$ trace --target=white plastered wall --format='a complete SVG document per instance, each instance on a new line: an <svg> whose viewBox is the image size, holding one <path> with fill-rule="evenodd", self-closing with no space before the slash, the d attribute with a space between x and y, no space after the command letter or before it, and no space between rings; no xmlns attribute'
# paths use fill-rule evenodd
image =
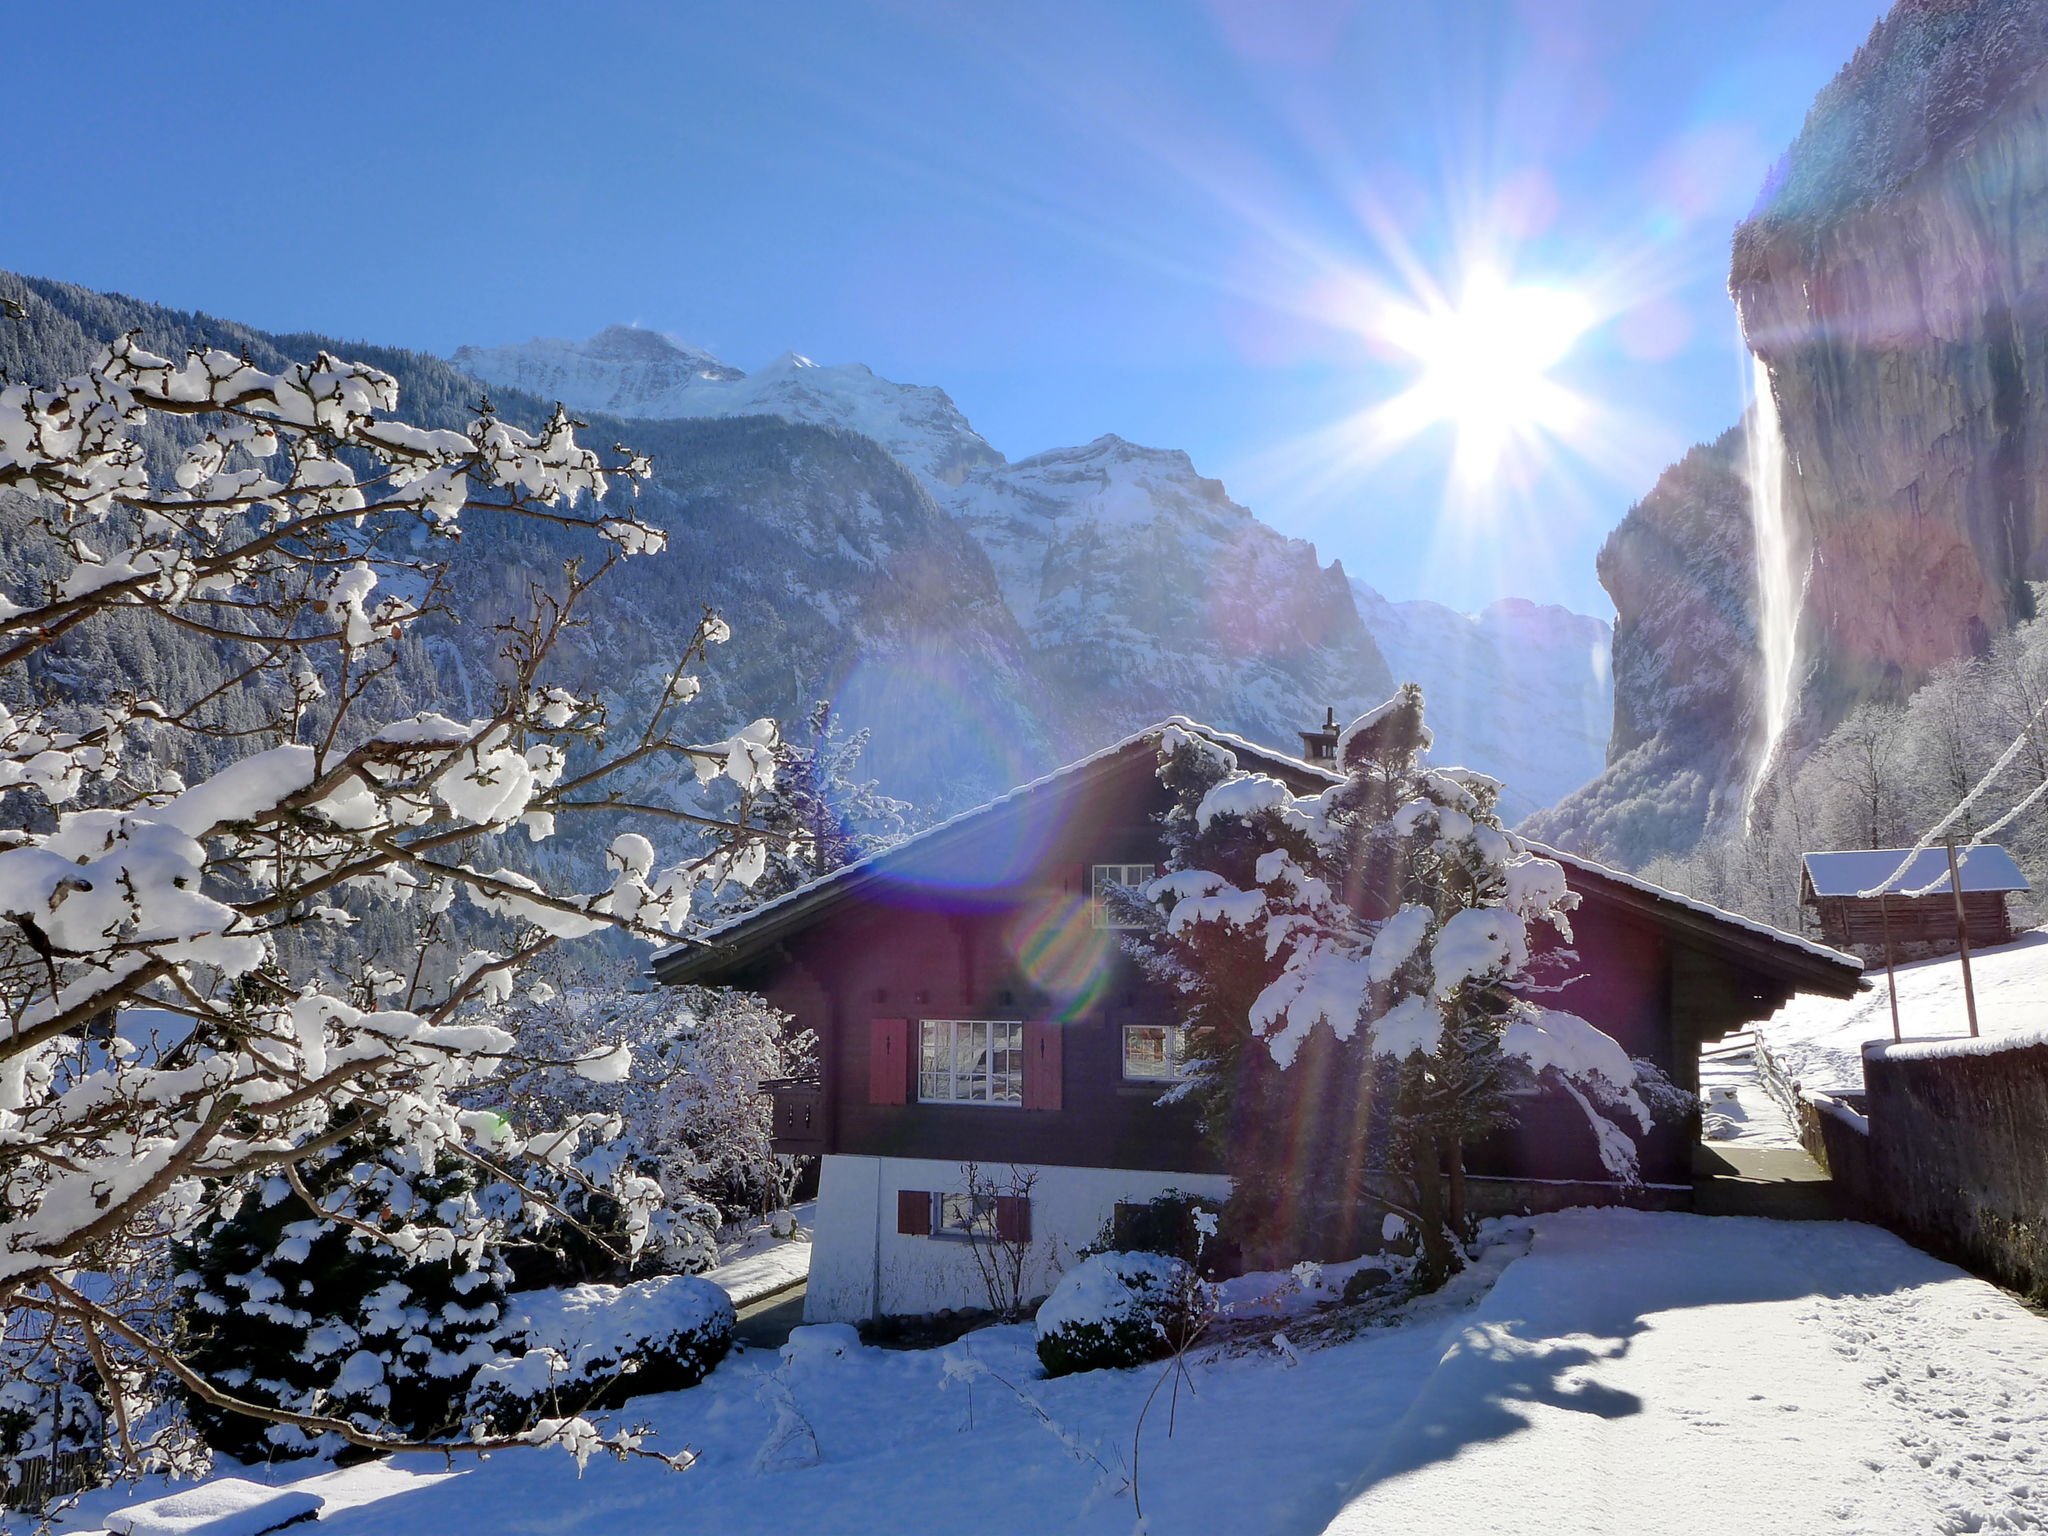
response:
<svg viewBox="0 0 2048 1536"><path fill-rule="evenodd" d="M830 1155L823 1158L805 1310L805 1322L856 1322L878 1315L916 1315L944 1309L987 1306L988 1296L968 1244L960 1240L897 1233L897 1196L901 1190L962 1192L965 1180L960 1162ZM1018 1175L1036 1175L1031 1192L1032 1241L1025 1286L1027 1296L1044 1296L1082 1247L1095 1241L1118 1203L1144 1203L1171 1189L1222 1201L1231 1187L1224 1176L1141 1170L1000 1164L982 1166L983 1178L1007 1188Z"/></svg>

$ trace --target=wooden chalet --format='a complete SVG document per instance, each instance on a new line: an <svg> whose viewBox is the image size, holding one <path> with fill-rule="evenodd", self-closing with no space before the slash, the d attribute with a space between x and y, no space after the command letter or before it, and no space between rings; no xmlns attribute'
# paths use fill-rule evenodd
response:
<svg viewBox="0 0 2048 1536"><path fill-rule="evenodd" d="M1804 854L1802 904L1815 910L1826 943L1856 953L1871 964L1883 964L1888 940L1894 960L1903 961L1956 952L1959 948L1957 906L1944 847L1913 853L1908 849L1842 851ZM2005 848L1988 844L1957 850L1963 924L1973 948L2009 943L2013 937L2007 897L2031 887ZM1902 876L1893 877L1910 853L1913 860ZM1890 882L1882 895L1863 895Z"/></svg>
<svg viewBox="0 0 2048 1536"><path fill-rule="evenodd" d="M655 956L659 982L733 985L758 991L820 1037L817 1081L772 1085L780 1149L823 1158L807 1319L826 1322L985 1304L970 1238L994 1235L1032 1244L1027 1290L1042 1294L1071 1256L1132 1207L1173 1191L1221 1198L1230 1186L1187 1106L1159 1102L1174 1080L1181 1049L1176 997L1144 977L1124 950L1102 891L1151 879L1160 864L1157 816L1169 803L1156 775L1157 737L1169 725L1200 734L1301 794L1335 783L1335 771L1182 718L1155 726ZM1799 990L1852 996L1862 967L1850 956L1715 909L1586 860L1537 847L1560 863L1582 903L1572 915L1577 959L1546 1003L1581 1014L1694 1091L1700 1045L1767 1016ZM1481 1213L1605 1201L1689 1204L1696 1118L1660 1124L1641 1144L1642 1185L1621 1187L1604 1171L1582 1111L1558 1094L1525 1098L1516 1126L1474 1151L1469 1188Z"/></svg>

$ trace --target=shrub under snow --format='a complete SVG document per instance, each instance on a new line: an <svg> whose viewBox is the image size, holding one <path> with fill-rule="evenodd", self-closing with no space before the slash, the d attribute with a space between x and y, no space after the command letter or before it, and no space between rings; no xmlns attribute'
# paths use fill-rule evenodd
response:
<svg viewBox="0 0 2048 1536"><path fill-rule="evenodd" d="M699 1383L728 1351L736 1322L734 1306L723 1288L699 1276L663 1276L622 1286L587 1284L562 1289L515 1293L510 1299L507 1334L525 1348L477 1371L472 1391L473 1406L501 1432L516 1432L540 1420L621 1402L631 1397L682 1389Z"/></svg>
<svg viewBox="0 0 2048 1536"><path fill-rule="evenodd" d="M1109 1252L1091 1256L1066 1274L1036 1314L1037 1353L1049 1377L1094 1369L1127 1367L1166 1356L1189 1341L1199 1326L1203 1287L1188 1264L1179 1259L1158 1254Z"/></svg>

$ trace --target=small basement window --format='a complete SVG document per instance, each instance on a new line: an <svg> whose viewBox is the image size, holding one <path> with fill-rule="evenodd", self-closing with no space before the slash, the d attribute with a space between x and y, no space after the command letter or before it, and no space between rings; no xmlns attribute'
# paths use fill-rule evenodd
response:
<svg viewBox="0 0 2048 1536"><path fill-rule="evenodd" d="M991 1240L997 1236L997 1202L993 1195L939 1192L934 1195L932 1236Z"/></svg>
<svg viewBox="0 0 2048 1536"><path fill-rule="evenodd" d="M1178 1079L1184 1056L1184 1028L1174 1025L1125 1025L1123 1029L1123 1077L1135 1081L1173 1081Z"/></svg>
<svg viewBox="0 0 2048 1536"><path fill-rule="evenodd" d="M1023 1103L1023 1025L1021 1021L923 1020L919 1026L919 1099L923 1102L975 1103L1021 1107Z"/></svg>
<svg viewBox="0 0 2048 1536"><path fill-rule="evenodd" d="M1156 866L1148 864L1095 864L1090 867L1090 890L1093 906L1093 923L1096 928L1121 929L1139 926L1122 918L1111 908L1106 898L1113 889L1120 887L1141 887L1156 878Z"/></svg>

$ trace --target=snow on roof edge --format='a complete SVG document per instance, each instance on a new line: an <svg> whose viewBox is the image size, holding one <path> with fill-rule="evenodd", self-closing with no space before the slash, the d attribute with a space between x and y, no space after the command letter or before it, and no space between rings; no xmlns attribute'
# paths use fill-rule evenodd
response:
<svg viewBox="0 0 2048 1536"><path fill-rule="evenodd" d="M1344 777L1333 770L1181 715L1170 715L1109 745L973 807L961 811L884 849L852 862L699 934L654 952L649 966L681 951L715 945L719 938L834 883L845 881L921 841L1094 765L1172 727L1190 730L1234 751L1242 750L1337 783ZM1522 843L1542 856L1585 869L1662 900L1804 951L1815 958L1851 967L1859 974L1866 968L1858 958L1765 923L1695 899L1585 857L1568 853L1525 837Z"/></svg>
<svg viewBox="0 0 2048 1536"><path fill-rule="evenodd" d="M1584 868L1622 884L1706 916L1716 918L1760 936L1776 940L1802 950L1819 959L1852 967L1860 974L1866 968L1860 958L1818 943L1775 926L1682 894L1586 857L1565 852L1525 837L1527 846L1541 855Z"/></svg>
<svg viewBox="0 0 2048 1536"><path fill-rule="evenodd" d="M851 862L706 930L658 950L649 959L650 965L690 948L711 946L722 936L833 884L847 880L925 840L1120 753L1142 741L1172 727L1188 728L1229 747L1242 746L1270 757L1279 756L1241 738L1202 725L1184 716L1174 715L1161 720L1096 751L940 821L889 846Z"/></svg>
<svg viewBox="0 0 2048 1536"><path fill-rule="evenodd" d="M2048 1046L2048 1026L1991 1035L1931 1040L1871 1041L1862 1046L1863 1058L1891 1061L1920 1061L1968 1056L1998 1054L2005 1051Z"/></svg>

